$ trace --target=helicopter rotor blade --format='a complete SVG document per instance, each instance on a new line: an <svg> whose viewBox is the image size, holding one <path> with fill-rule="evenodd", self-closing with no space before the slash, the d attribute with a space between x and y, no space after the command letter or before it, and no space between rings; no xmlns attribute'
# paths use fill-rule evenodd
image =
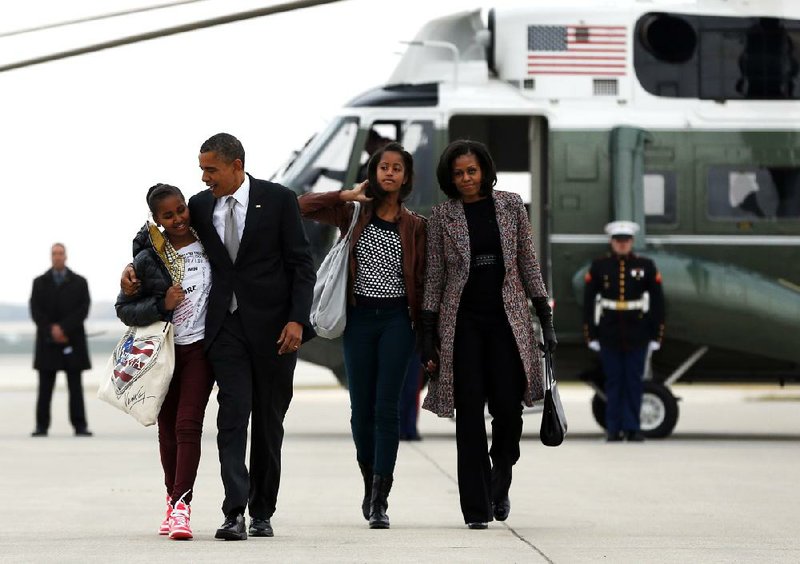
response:
<svg viewBox="0 0 800 564"><path fill-rule="evenodd" d="M180 6L195 3L209 1L207 0L182 0L172 2L132 9L108 13L80 18L54 23L20 29L8 32L0 32L0 38L4 38L53 29L79 24L105 20L113 18Z"/></svg>
<svg viewBox="0 0 800 564"><path fill-rule="evenodd" d="M231 14L152 31L51 54L25 60L0 66L0 73L63 59L96 52L103 50L188 32L246 20L284 12L288 12L316 6L344 1L345 0L297 0L266 7Z"/></svg>

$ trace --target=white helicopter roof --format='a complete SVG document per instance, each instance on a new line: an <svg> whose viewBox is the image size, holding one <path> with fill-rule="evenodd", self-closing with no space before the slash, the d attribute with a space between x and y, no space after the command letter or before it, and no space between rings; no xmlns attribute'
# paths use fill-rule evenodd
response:
<svg viewBox="0 0 800 564"><path fill-rule="evenodd" d="M666 128L671 127L784 129L795 126L787 122L786 115L799 115L800 102L793 100L728 100L723 103L708 99L662 97L647 93L639 82L633 64L634 28L641 17L650 12L737 17L777 17L800 20L800 2L773 0L564 0L557 3L545 2L492 10L489 28L483 23L479 10L463 12L428 22L417 34L389 80L389 84L415 84L438 83L440 106L451 111L476 109L488 113L540 113L548 117L552 127L575 128L601 128L628 120L645 127ZM487 45L491 54L492 61L487 60ZM581 48L591 51L588 55L579 52Z"/></svg>

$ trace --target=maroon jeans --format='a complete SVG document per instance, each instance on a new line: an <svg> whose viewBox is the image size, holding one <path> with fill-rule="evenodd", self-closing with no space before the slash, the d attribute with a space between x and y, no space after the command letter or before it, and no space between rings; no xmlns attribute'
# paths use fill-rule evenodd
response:
<svg viewBox="0 0 800 564"><path fill-rule="evenodd" d="M203 340L187 345L175 345L175 368L168 392L158 417L158 433L161 461L165 476L165 485L168 493L174 501L193 489L201 453L201 438L204 415L213 383L213 376L211 367L203 351ZM192 496L191 492L184 497L184 501L189 503Z"/></svg>

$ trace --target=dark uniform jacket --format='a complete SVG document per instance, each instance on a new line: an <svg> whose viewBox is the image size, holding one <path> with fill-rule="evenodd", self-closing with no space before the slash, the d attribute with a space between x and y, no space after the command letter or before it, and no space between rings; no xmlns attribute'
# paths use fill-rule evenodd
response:
<svg viewBox="0 0 800 564"><path fill-rule="evenodd" d="M626 256L620 256L610 253L604 257L594 260L585 278L584 309L584 336L586 341L599 340L601 347L629 350L646 346L649 341L661 342L664 330L664 303L661 276L652 260L632 253ZM644 299L650 303L646 313L636 304ZM598 294L601 300L614 301L613 305L607 302L605 306L596 302ZM600 318L596 324L596 308L599 308ZM650 299L643 297L646 292Z"/></svg>
<svg viewBox="0 0 800 564"><path fill-rule="evenodd" d="M128 326L145 326L160 320L168 321L172 319L172 312L165 309L164 300L167 291L173 282L163 258L158 254L155 248L156 244L163 244L163 237L156 229L154 234L149 224L145 224L135 237L133 243L133 266L137 277L141 282L141 289L133 296L126 296L122 291L118 296L115 306L118 318ZM154 244L153 237L162 239Z"/></svg>
<svg viewBox="0 0 800 564"><path fill-rule="evenodd" d="M88 316L90 305L90 297L86 279L67 268L61 285L56 285L51 268L34 280L30 302L31 316L37 327L34 361L34 369L43 371L74 370L78 371L91 368L84 326L84 321ZM64 345L53 342L51 335L51 324L59 324L70 342ZM71 347L70 354L64 354L66 347Z"/></svg>

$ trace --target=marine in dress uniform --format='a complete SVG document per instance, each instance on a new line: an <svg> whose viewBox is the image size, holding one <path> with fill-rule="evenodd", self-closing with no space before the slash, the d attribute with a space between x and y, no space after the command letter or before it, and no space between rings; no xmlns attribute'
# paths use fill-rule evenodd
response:
<svg viewBox="0 0 800 564"><path fill-rule="evenodd" d="M611 237L611 252L593 261L585 277L584 310L584 335L589 348L599 353L605 378L607 441L642 441L639 417L643 390L643 376L648 352L660 349L664 328L664 304L661 277L653 261L632 252L633 238L639 228L637 224L629 221L616 221L606 225L605 230Z"/></svg>

